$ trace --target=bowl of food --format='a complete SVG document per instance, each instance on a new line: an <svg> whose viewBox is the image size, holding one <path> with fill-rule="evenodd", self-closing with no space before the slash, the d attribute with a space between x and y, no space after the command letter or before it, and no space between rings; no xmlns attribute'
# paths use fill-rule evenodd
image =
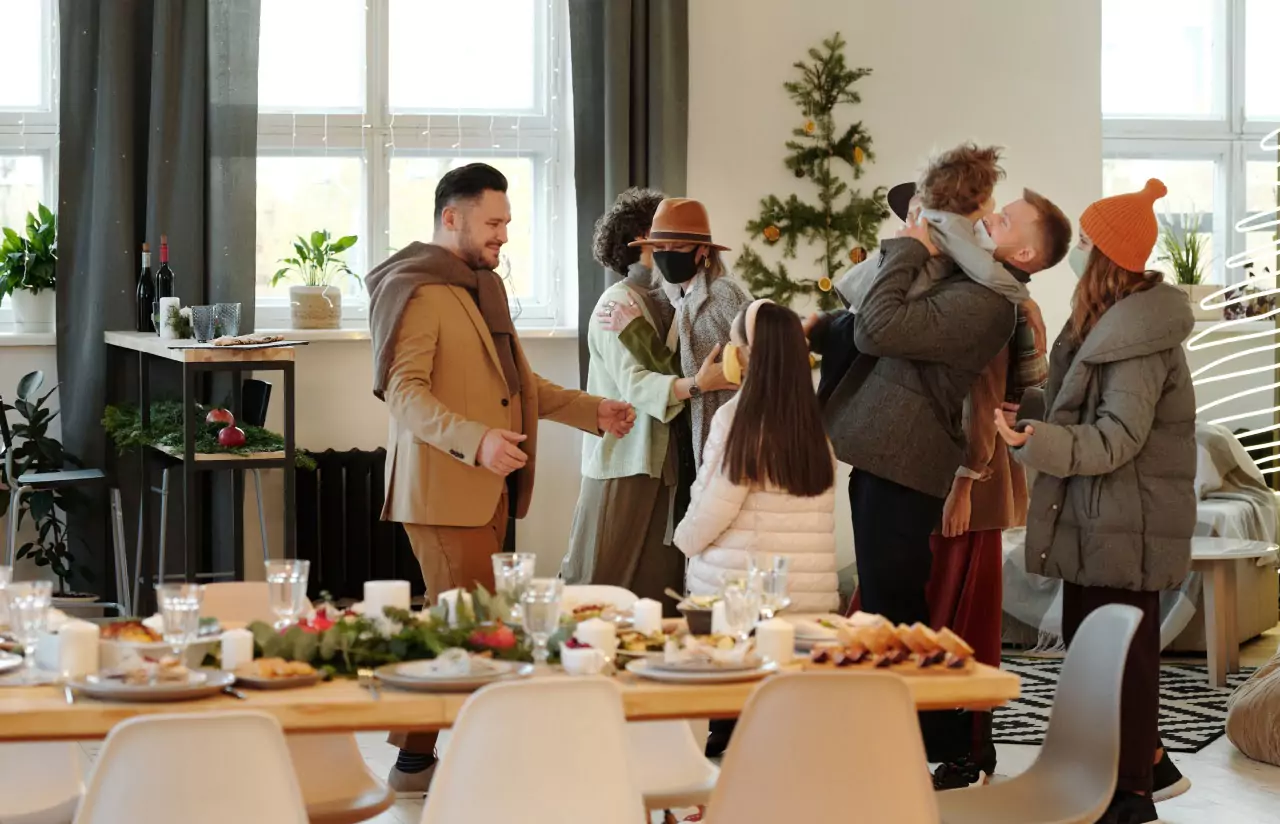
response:
<svg viewBox="0 0 1280 824"><path fill-rule="evenodd" d="M106 623L101 626L100 643L100 666L104 669L133 669L141 662L157 662L172 654L172 647L164 641L161 633L148 624L155 623L150 618L146 621L131 619ZM199 668L207 655L215 649L220 639L221 628L216 619L201 619L197 640L188 645L182 663L189 668Z"/></svg>
<svg viewBox="0 0 1280 824"><path fill-rule="evenodd" d="M603 671L606 664L606 657L603 651L570 637L560 648L560 662L565 672L571 675L598 675Z"/></svg>
<svg viewBox="0 0 1280 824"><path fill-rule="evenodd" d="M688 595L677 606L678 610L686 620L689 632L694 635L709 635L712 630L712 615L714 604L720 600L719 595Z"/></svg>

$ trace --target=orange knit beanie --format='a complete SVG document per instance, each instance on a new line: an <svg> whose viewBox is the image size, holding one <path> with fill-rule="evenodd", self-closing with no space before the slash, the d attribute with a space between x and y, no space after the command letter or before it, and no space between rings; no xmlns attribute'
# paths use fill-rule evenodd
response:
<svg viewBox="0 0 1280 824"><path fill-rule="evenodd" d="M1168 194L1164 182L1154 178L1149 180L1141 191L1104 198L1090 205L1080 218L1080 229L1102 253L1124 269L1135 272L1143 272L1158 237L1158 226L1154 211L1154 202Z"/></svg>

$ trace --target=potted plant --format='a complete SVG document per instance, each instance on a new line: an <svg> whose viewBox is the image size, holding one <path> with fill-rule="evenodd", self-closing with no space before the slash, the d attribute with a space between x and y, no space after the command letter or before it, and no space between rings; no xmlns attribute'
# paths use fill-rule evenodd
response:
<svg viewBox="0 0 1280 824"><path fill-rule="evenodd" d="M1162 222L1158 246L1160 254L1158 260L1169 265L1179 288L1186 293L1196 320L1211 321L1220 320L1223 316L1220 308L1204 308L1200 302L1217 291L1217 287L1203 283L1204 268L1208 261L1205 251L1208 241L1200 232L1201 220L1196 216L1194 224L1184 220L1181 215L1167 216Z"/></svg>
<svg viewBox="0 0 1280 824"><path fill-rule="evenodd" d="M54 327L57 254L56 220L54 214L45 206L40 204L36 214L27 213L24 234L5 227L0 245L0 301L7 295L12 295L15 320L19 331L34 332L51 332Z"/></svg>
<svg viewBox="0 0 1280 824"><path fill-rule="evenodd" d="M298 329L315 329L338 328L341 320L341 290L333 283L338 277L345 276L360 280L348 267L342 257L343 253L357 243L357 236L351 235L332 240L328 230L312 231L309 239L299 235L293 244L295 255L279 261L287 265L275 272L271 282L273 287L291 274L296 274L302 281L302 285L290 286L290 306L292 327Z"/></svg>
<svg viewBox="0 0 1280 824"><path fill-rule="evenodd" d="M56 597L63 601L96 601L96 595L72 592L69 585L73 573L88 581L92 581L92 572L75 562L66 521L66 513L79 511L85 504L83 493L72 487L53 490L42 490L23 496L19 512L7 516L17 517L19 528L28 516L33 520L36 538L17 547L16 559L31 558L36 566L49 568L57 580ZM79 467L82 463L64 448L61 442L49 434L49 427L59 414L59 410L49 410L45 405L58 386L38 396L44 377L40 370L23 375L18 384L13 405L3 404L0 413L7 415L10 410L16 410L22 420L13 426L14 443L13 470L15 478L31 472L50 472L64 470L68 464ZM0 464L0 481L8 488L16 481L8 477L4 462ZM6 494L0 502L0 514L5 514L10 502Z"/></svg>

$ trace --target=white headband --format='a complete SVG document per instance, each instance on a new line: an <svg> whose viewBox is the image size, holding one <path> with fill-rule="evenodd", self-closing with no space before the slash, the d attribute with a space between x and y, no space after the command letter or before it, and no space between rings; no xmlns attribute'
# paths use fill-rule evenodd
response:
<svg viewBox="0 0 1280 824"><path fill-rule="evenodd" d="M754 339L754 332L756 321L756 317L761 306L765 304L774 304L774 301L767 299L759 299L750 304L746 312L744 322L747 344L752 346Z"/></svg>

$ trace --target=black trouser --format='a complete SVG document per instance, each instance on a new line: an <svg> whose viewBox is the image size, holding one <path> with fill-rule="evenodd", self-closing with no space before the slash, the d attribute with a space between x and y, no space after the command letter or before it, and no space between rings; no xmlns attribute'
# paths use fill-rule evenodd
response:
<svg viewBox="0 0 1280 824"><path fill-rule="evenodd" d="M1126 604L1142 610L1143 616L1129 649L1121 689L1120 742L1117 790L1147 794L1152 793L1152 772L1155 753L1161 746L1158 727L1160 698L1159 692L1160 640L1159 593L1079 585L1063 582L1063 631L1069 648L1081 623L1091 611L1108 604Z"/></svg>
<svg viewBox="0 0 1280 824"><path fill-rule="evenodd" d="M940 523L945 501L861 470L855 470L851 476L849 489L856 559L862 610L879 614L896 624L931 623L926 593L932 564L930 536ZM955 761L972 754L973 722L967 714L955 711L920 712L920 721L929 761Z"/></svg>

